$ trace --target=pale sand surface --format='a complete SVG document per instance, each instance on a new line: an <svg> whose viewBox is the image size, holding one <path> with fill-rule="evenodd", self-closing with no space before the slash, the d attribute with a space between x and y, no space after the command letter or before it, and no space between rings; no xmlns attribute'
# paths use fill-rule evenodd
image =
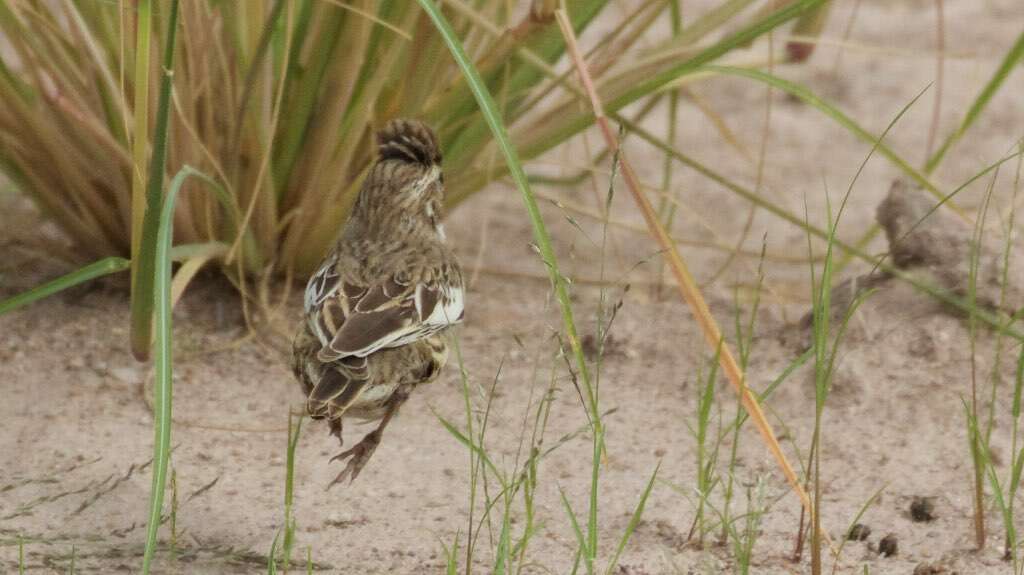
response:
<svg viewBox="0 0 1024 575"><path fill-rule="evenodd" d="M128 354L126 291L110 284L68 293L0 318L0 572L16 570L17 536L24 537L28 565L39 572L65 572L74 547L77 573L137 572L146 516L153 420L141 393L148 371ZM908 574L922 561L941 561L960 573L1006 573L999 513L990 505L988 548L973 552L971 474L962 400L970 394L969 326L903 286L880 291L860 312L842 349L824 420L822 523L837 540L872 493L886 489L861 520L873 529L868 543L849 543L838 571ZM159 573L257 573L282 523L287 411L303 401L283 356L284 340L268 335L238 343L245 330L237 297L223 282L207 279L192 286L176 312L174 467L178 491L179 560L160 559ZM439 422L438 416L463 425L465 416L457 369L450 366L439 381L415 394L356 483L324 492L339 467L327 461L338 449L324 426L307 420L298 448L295 491L298 548L334 573L433 573L443 571L443 546L468 529L469 453ZM606 277L633 283L613 326L615 349L605 358L600 395L608 431L600 494L601 556L608 560L656 464L660 479L693 493L696 448L685 423L694 421L698 377L709 355L702 337L669 284L659 297L649 285L657 276L656 260L654 244L643 234L611 228ZM534 408L555 368L559 376L545 446L586 424L585 414L555 352L553 333L561 327L518 195L507 185L495 185L450 214L449 235L474 279L465 324L457 333L479 406L500 369L486 441L497 466L513 467L525 410ZM836 50L823 47L807 65L779 67L778 74L810 86L876 134L935 77L933 3L922 1L864 0L849 41L867 49L847 48L835 73ZM870 148L813 109L776 94L765 162L764 193L790 211L824 225L825 187L837 201ZM947 0L947 44L940 135L949 134L1024 26L1024 5L1017 0ZM618 574L727 573L733 566L730 549L685 544L695 511L685 496L658 482ZM536 506L540 528L530 547L531 573L569 573L576 544L558 490L583 514L587 504L592 444L583 436L570 440L541 462ZM799 319L809 307L808 266L770 259L749 369L749 385L761 390L799 353ZM810 573L809 561L790 562L800 509L751 427L742 432L736 479L742 487L760 482L772 507L765 516L753 560L753 573ZM953 150L933 180L947 192L1005 154L1024 130L1024 71L1018 67L970 132ZM690 171L678 168L674 185L683 203L675 233L683 238L736 243L746 221L747 203ZM6 297L70 269L34 250L38 218L20 201L4 196L0 297ZM694 86L756 155L765 109L763 87L740 79L713 79ZM807 366L795 373L767 404L790 457L807 452L814 420L812 373ZM757 170L688 103L680 114L680 148L751 188ZM580 280L600 277L599 224L576 214L585 235L547 202L543 208L567 274ZM851 242L866 231L897 170L882 157L870 161L855 188L838 234ZM934 97L929 90L890 133L890 144L914 165L922 164ZM758 211L744 246L757 253L765 236L769 254L799 257L807 252L803 231ZM739 258L705 291L721 324L732 326L735 285L752 286L757 259ZM1001 386L992 440L1004 479L1010 457L1009 382ZM723 252L682 246L698 280L708 282L726 259ZM579 280L574 289L579 323L591 334L601 290ZM660 182L661 155L634 141L629 155L650 183ZM979 379L987 391L996 338L982 329L977 338ZM912 523L908 511L913 496L935 497L936 521ZM640 223L626 190L620 186L613 209L615 219ZM538 188L594 210L593 191L586 185L577 191ZM840 39L853 2L838 4L825 36ZM884 559L871 550L889 532L899 537L899 555ZM1012 187L1009 168L996 183L997 208L1005 210ZM972 215L988 181L967 189L959 203ZM493 539L484 529L476 572L488 572ZM718 390L725 418L734 414L733 394L723 381ZM548 162L579 163L568 149L550 155ZM298 298L293 296L282 313L297 322ZM1012 382L1012 352L1006 352L1001 373ZM606 293L614 302L623 290L613 285ZM867 271L857 263L843 277ZM711 2L686 2L695 12ZM881 235L869 249L886 249ZM350 443L363 430L350 425Z"/></svg>

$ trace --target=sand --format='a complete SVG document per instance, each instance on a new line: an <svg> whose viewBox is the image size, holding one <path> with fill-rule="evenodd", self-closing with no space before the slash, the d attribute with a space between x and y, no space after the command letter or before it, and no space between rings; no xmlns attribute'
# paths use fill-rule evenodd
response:
<svg viewBox="0 0 1024 575"><path fill-rule="evenodd" d="M66 573L73 551L77 573L136 572L144 539L153 417L144 397L150 370L127 353L127 292L115 281L97 283L0 317L0 571L16 570L19 536L32 571ZM969 323L901 283L895 281L872 296L856 315L839 353L833 392L825 408L822 454L822 524L837 542L871 495L882 492L859 521L872 529L867 541L847 544L837 571L908 574L925 562L932 573L1004 573L1001 518L988 497L988 545L974 550L971 469L962 399L969 398L972 370ZM287 368L285 339L269 330L249 339L236 294L212 275L194 283L176 310L174 466L177 491L175 556L161 552L157 573L265 573L265 557L282 525L288 410L299 410L303 399ZM694 516L695 444L686 424L694 421L699 380L711 354L670 282L659 290L656 246L643 234L612 226L607 253L608 300L622 300L601 374L601 404L607 415L607 460L600 469L600 562L603 571L654 468L661 466L645 512L615 574L729 573L735 565L731 548L686 541ZM298 558L309 548L317 568L330 573L436 573L444 569L444 548L468 530L470 455L438 420L465 425L459 370L450 366L438 382L417 392L388 431L383 444L355 484L324 491L340 467L327 461L338 449L325 426L306 420L299 443L295 483ZM472 278L466 322L457 332L476 406L484 406L494 385L486 442L496 466L513 469L523 423L556 375L545 447L586 425L586 415L555 351L560 321L516 190L497 183L451 213L448 231ZM935 77L933 3L921 1L863 0L849 42L838 63L835 47L822 47L807 65L780 67L777 73L810 86L876 134ZM762 193L791 211L824 226L826 187L837 202L870 148L808 106L775 94ZM799 321L811 305L808 266L778 258L806 255L806 238L801 230L759 210L743 246L756 254L766 237L765 283L749 365L749 385L762 390L797 356L807 336ZM950 132L1020 32L1024 8L1017 0L950 0L946 2L947 54L939 135ZM592 444L583 433L568 440L540 462L536 503L538 532L529 544L527 573L570 573L577 544L559 490L580 515L586 514ZM753 552L753 573L810 573L808 553L798 563L791 560L801 510L752 428L740 433L735 510L745 510L747 488L768 503ZM1024 73L1018 68L932 179L949 191L1009 151L1024 126ZM20 198L3 195L1 298L68 271L69 265L47 256L37 231L58 242L60 237ZM581 330L593 335L601 289L589 282L601 276L600 225L544 202L544 213L572 288ZM683 203L675 233L681 238L735 244L746 224L747 203L690 171L677 169L674 188ZM737 300L747 314L758 261L745 256L728 263L723 252L684 245L682 249L721 324L731 326ZM763 86L719 77L692 86L757 153L765 109ZM814 418L813 373L807 365L793 374L766 404L792 460L808 450ZM687 104L680 115L679 146L732 178L753 188L756 166L720 137L706 117ZM898 171L882 157L874 157L855 186L837 234L854 242L871 224ZM933 102L930 90L891 131L889 144L915 165L923 162ZM992 440L1001 481L1010 473L1012 348L1005 346ZM988 394L997 338L979 328L975 369L983 394ZM628 156L652 185L661 179L658 153L631 139ZM591 188L537 190L573 205L595 206ZM488 573L497 532L482 530L474 571ZM612 211L617 221L641 223L625 189L619 188ZM995 184L993 210L1006 211L1012 187L1010 163ZM972 218L989 183L984 178L964 191L959 203ZM841 39L853 2L838 2L826 36ZM915 497L932 497L934 520L915 523L909 510ZM731 389L721 380L716 391L724 418L736 410ZM299 302L294 292L279 315L289 331L298 319ZM533 165L538 170L580 157L572 147ZM886 558L877 552L880 540L891 533L898 541L898 553ZM998 244L1003 237L994 215L987 237ZM877 254L887 248L882 234L867 249ZM870 271L856 262L839 279ZM526 521L517 502L514 528ZM711 2L687 2L696 13ZM350 426L350 442L365 430Z"/></svg>

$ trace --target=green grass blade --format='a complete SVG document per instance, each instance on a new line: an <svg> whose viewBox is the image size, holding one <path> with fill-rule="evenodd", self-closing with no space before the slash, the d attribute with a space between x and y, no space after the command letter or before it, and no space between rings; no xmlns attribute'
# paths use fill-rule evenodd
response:
<svg viewBox="0 0 1024 575"><path fill-rule="evenodd" d="M307 140L306 135L317 106L317 95L319 94L333 56L342 34L344 13L340 10L330 10L321 23L324 36L328 41L319 47L309 64L308 63L297 81L300 85L296 92L297 98L287 121L282 123L283 133L277 135L281 143L275 147L275 156L273 174L279 195L291 176L291 174ZM295 49L293 55L297 59L301 50Z"/></svg>
<svg viewBox="0 0 1024 575"><path fill-rule="evenodd" d="M276 556L278 543L280 536L280 530L275 535L267 560L267 575L277 575L277 570L275 556Z"/></svg>
<svg viewBox="0 0 1024 575"><path fill-rule="evenodd" d="M933 298L981 321L998 332L1024 342L1024 333L1014 328L1002 318L980 307L971 304L958 295L935 286L893 266L884 263L878 263L878 259L861 249L836 238L833 244L844 251L868 263L877 264L877 269L887 272ZM680 152L641 126L628 124L630 131L648 143L704 176L770 213L796 226L821 239L828 239L828 233L781 207L766 200L761 196L731 180L721 173L715 171L696 160ZM972 181L1018 155L1016 153L1001 159L986 168L984 172L971 178ZM951 197L971 182L967 182L945 198Z"/></svg>
<svg viewBox="0 0 1024 575"><path fill-rule="evenodd" d="M931 173L941 162L949 148L968 130L1016 66L1024 57L1024 33L1023 31L1003 60L993 76L972 104L960 125L954 132L949 135L942 145L928 161L925 168L925 173Z"/></svg>
<svg viewBox="0 0 1024 575"><path fill-rule="evenodd" d="M157 542L157 534L160 524L169 457L172 419L172 367L171 262L171 243L173 235L173 218L176 199L185 181L191 176L196 177L208 184L222 204L231 205L231 197L210 178L189 166L185 166L172 179L160 213L154 250L154 295L156 327L155 333L154 394L153 402L154 424L153 472L150 496L150 506L142 571L143 575L148 575Z"/></svg>
<svg viewBox="0 0 1024 575"><path fill-rule="evenodd" d="M621 539L607 567L606 575L611 575L617 564L622 552L625 548L631 536L639 524L642 517L647 500L652 490L661 465L659 461L644 491Z"/></svg>
<svg viewBox="0 0 1024 575"><path fill-rule="evenodd" d="M132 158L131 223L131 256L133 260L132 273L132 282L133 290L139 274L139 253L141 246L145 205L145 179L149 140L148 134L149 118L149 71L152 22L152 0L139 0L135 6L135 21L136 35L133 98Z"/></svg>
<svg viewBox="0 0 1024 575"><path fill-rule="evenodd" d="M452 547L450 548L439 537L439 543L441 544L444 554L446 567L445 572L446 575L457 575L458 569L457 553L458 552L460 532L456 531Z"/></svg>
<svg viewBox="0 0 1024 575"><path fill-rule="evenodd" d="M286 474L284 503L285 507L284 539L282 545L283 559L282 559L285 571L289 569L294 544L296 525L294 517L294 481L295 455L304 417L300 415L297 423L293 426L291 413L289 413L289 422L286 461Z"/></svg>
<svg viewBox="0 0 1024 575"><path fill-rule="evenodd" d="M44 284L0 302L0 315L4 314L13 310L90 280L122 271L130 267L130 260L119 257L108 257L83 267Z"/></svg>
<svg viewBox="0 0 1024 575"><path fill-rule="evenodd" d="M847 529L844 533L844 535L834 558L831 573L835 574L844 549L849 539L848 535L856 524L860 522L861 518L865 515L869 508L879 499L883 492L888 486L887 484L881 487L869 497L859 509L855 515L851 520Z"/></svg>
<svg viewBox="0 0 1024 575"><path fill-rule="evenodd" d="M433 0L417 0L433 22L460 68L505 158L512 177L520 191L533 227L534 235L538 250L549 272L550 278L561 312L564 325L580 375L587 392L592 419L596 427L600 428L600 415L596 407L596 399L575 323L566 280L560 272L549 234L540 213L536 200L515 149L512 145L501 119L499 109L447 20Z"/></svg>
<svg viewBox="0 0 1024 575"><path fill-rule="evenodd" d="M622 121L617 114L621 109L632 103L650 95L674 81L698 71L705 65L732 51L747 45L758 37L820 5L826 0L801 0L777 11L699 52L691 58L649 75L642 80L629 82L627 86L604 99L605 112L616 121ZM529 158L536 157L565 141L572 135L580 132L593 123L593 114L588 105L583 112L576 112L577 104L573 102L562 110L566 115L565 119L561 118L548 129L536 130L523 145L523 155ZM615 79L610 79L606 83L613 84Z"/></svg>
<svg viewBox="0 0 1024 575"><path fill-rule="evenodd" d="M446 430L461 443L474 452L493 474L497 477L502 477L503 475L498 469L492 461L485 450L475 443L441 415L435 412L435 416Z"/></svg>
<svg viewBox="0 0 1024 575"><path fill-rule="evenodd" d="M509 103L509 109L516 113L521 108L526 94L532 86L536 86L544 74L542 70L520 56L526 51L548 64L553 64L565 53L565 46L557 26L540 25L531 36L520 42L500 44L504 48L497 54L488 54L489 69L482 70L484 85L489 86L499 93L503 90L515 95ZM481 149L473 144L486 134L487 124L477 119L471 126L461 132L446 150L446 155L455 160L456 165L460 165L469 152ZM608 0L568 0L566 10L570 16L574 30L578 33L583 31L602 10ZM456 118L473 113L471 98L459 97L457 101L445 106L446 114ZM501 69L506 62L511 68L506 82ZM455 89L454 94L465 93Z"/></svg>
<svg viewBox="0 0 1024 575"><path fill-rule="evenodd" d="M149 168L149 178L146 194L146 208L142 226L142 238L138 253L136 272L132 286L130 330L131 349L136 358L143 360L148 358L152 341L154 262L154 255L166 159L170 97L173 79L173 69L179 1L171 0L163 62L163 66L152 156Z"/></svg>
<svg viewBox="0 0 1024 575"><path fill-rule="evenodd" d="M591 554L588 549L586 540L575 513L572 508L563 489L559 488L559 493L564 507L569 517L572 528L576 536L579 547L579 554L588 560L587 568L589 573L593 573L593 565L588 561Z"/></svg>
<svg viewBox="0 0 1024 575"><path fill-rule="evenodd" d="M608 112L617 111L640 97L648 95L684 75L695 72L702 66L739 47L746 45L782 24L799 16L809 10L824 4L828 0L798 0L758 21L702 51L695 56L639 82L623 93L605 103Z"/></svg>
<svg viewBox="0 0 1024 575"><path fill-rule="evenodd" d="M948 199L928 178L881 141L836 107L818 97L805 87L760 70L727 66L707 65L701 69L722 74L744 77L762 82L784 91L796 97L819 110L860 139L876 147L878 152L889 160L916 183L930 192L941 201Z"/></svg>

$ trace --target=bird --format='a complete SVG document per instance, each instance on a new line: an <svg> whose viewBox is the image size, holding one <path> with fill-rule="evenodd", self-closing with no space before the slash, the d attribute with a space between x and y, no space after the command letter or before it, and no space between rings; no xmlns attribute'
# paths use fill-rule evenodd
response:
<svg viewBox="0 0 1024 575"><path fill-rule="evenodd" d="M449 358L446 330L463 321L465 292L461 267L455 253L448 247L442 223L444 192L441 152L436 134L422 121L397 118L386 123L376 134L377 156L332 249L308 281L304 294L303 319L293 343L292 369L306 396L306 410L313 419L327 419L330 433L344 446L342 435L343 420L379 421L378 425L355 446L333 457L331 461L348 459L346 466L326 488L347 480L354 481L381 442L383 432L416 387L436 379Z"/></svg>

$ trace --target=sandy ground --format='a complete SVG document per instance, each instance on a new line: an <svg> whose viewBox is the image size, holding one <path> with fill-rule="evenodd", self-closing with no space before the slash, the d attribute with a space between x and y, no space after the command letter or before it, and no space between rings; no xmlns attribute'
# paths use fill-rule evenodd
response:
<svg viewBox="0 0 1024 575"><path fill-rule="evenodd" d="M77 572L136 571L144 537L153 420L142 393L149 371L127 353L127 296L122 286L103 282L0 317L0 571L15 570L20 536L32 571L66 573L74 552ZM970 394L971 368L968 325L904 286L878 292L861 310L841 351L833 393L825 410L822 468L823 525L838 541L861 506L884 487L861 521L873 529L869 540L846 545L839 572L910 573L922 562L935 562L951 573L1006 573L999 515L991 504L987 518L992 532L986 550L973 551L971 472L962 399ZM287 413L303 400L286 366L283 340L268 333L248 340L237 297L220 280L197 281L176 310L174 467L178 494L176 558L161 554L160 573L252 573L265 571L266 554L282 525ZM632 283L612 329L615 344L604 360L601 389L608 444L600 482L601 566L610 556L654 468L662 465L642 521L616 574L725 573L734 567L731 550L710 543L702 549L686 541L694 517L695 447L686 423L694 420L698 376L709 355L689 313L669 288L658 294L655 247L645 236L612 226L608 254L609 299L620 298L622 281ZM307 421L299 442L295 492L298 548L330 573L432 573L444 570L443 546L468 530L470 455L438 420L466 421L457 368L448 368L440 380L413 396L361 477L349 487L323 490L340 467L327 461L338 448L323 426ZM586 424L585 414L554 350L553 335L561 326L516 193L497 184L454 211L448 232L473 277L466 324L457 331L476 405L483 406L497 376L486 442L497 465L513 468L525 413L533 411L554 371L557 376L545 446ZM864 0L850 41L866 49L848 48L838 62L835 48L822 48L808 65L778 71L826 96L875 133L935 77L932 2ZM773 100L763 193L798 215L806 202L812 219L824 226L825 187L838 199L870 148L807 106L777 94ZM779 258L807 253L802 231L758 211L744 247L755 252L767 241L766 283L749 369L750 386L764 388L800 353L798 319L809 308L808 268ZM940 134L949 133L1022 28L1024 6L1016 0L947 0L947 45ZM558 490L584 515L589 491L591 444L585 434L568 440L540 463L537 507L539 531L529 547L530 573L569 573L576 545ZM772 504L763 518L751 568L754 573L809 573L808 558L791 561L800 508L751 428L741 434L736 480ZM949 191L1009 150L1024 127L1024 73L1018 69L933 179ZM16 197L2 197L0 297L11 295L70 269L38 248L39 218ZM746 221L747 204L689 171L677 170L675 190L684 203L676 229L681 238L736 243ZM600 276L599 225L577 214L582 233L554 205L544 204L562 263L577 283L574 292L580 324L592 334L601 291L585 281ZM765 111L763 88L735 79L713 79L694 86L756 154ZM792 458L808 449L814 416L811 370L805 366L786 381L766 406ZM718 321L731 326L735 288L752 286L757 260L741 257L715 277L727 257L720 251L683 246L696 277L704 283ZM707 119L687 104L680 117L680 147L746 185L754 185L756 168L716 133ZM897 170L881 157L870 161L854 190L838 235L853 241L868 227ZM914 164L922 163L933 105L930 91L892 130L890 144ZM1009 384L999 386L993 443L1003 478L1010 458ZM983 330L978 336L977 372L987 394L996 338ZM652 184L660 179L660 155L634 142L629 154ZM912 522L908 509L914 496L934 497L935 520ZM853 2L839 2L826 36L841 39ZM574 191L541 189L576 204L595 205L590 188ZM488 572L493 541L485 528L479 541L477 572ZM623 189L612 208L619 221L640 222ZM996 207L1006 208L1012 180L1005 169L995 186ZM876 551L879 540L891 532L899 541L899 554L883 558ZM718 390L723 417L731 418L736 404L723 381ZM968 188L961 202L971 214L988 182ZM297 322L298 300L293 296L281 313ZM570 150L554 154L546 161L573 164ZM999 370L1011 382L1012 365ZM870 250L886 249L880 236Z"/></svg>

